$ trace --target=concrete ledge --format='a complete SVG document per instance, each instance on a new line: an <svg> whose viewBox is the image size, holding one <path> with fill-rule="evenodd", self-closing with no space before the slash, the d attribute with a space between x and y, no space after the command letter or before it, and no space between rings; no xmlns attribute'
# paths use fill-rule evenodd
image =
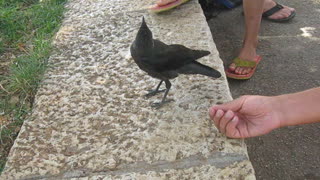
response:
<svg viewBox="0 0 320 180"><path fill-rule="evenodd" d="M253 169L247 155L246 147L243 141L228 139L217 131L208 118L208 108L213 104L229 101L231 97L223 70L223 66L211 36L210 30L198 2L194 0L172 11L158 15L150 13L144 9L153 1L111 0L71 0L67 5L68 11L62 27L57 34L55 43L56 49L49 60L50 66L36 97L34 109L30 119L26 120L10 153L9 158L1 178L6 179L170 179L255 179ZM178 43L194 49L202 49L211 51L211 55L201 59L201 62L220 70L224 76L216 80L199 75L189 76L180 76L172 81L173 86L168 97L175 100L158 110L152 109L149 104L161 99L161 95L148 99L143 97L147 90L152 88L159 82L140 71L129 55L129 47L135 36L141 21L143 15L155 37L169 44Z"/></svg>

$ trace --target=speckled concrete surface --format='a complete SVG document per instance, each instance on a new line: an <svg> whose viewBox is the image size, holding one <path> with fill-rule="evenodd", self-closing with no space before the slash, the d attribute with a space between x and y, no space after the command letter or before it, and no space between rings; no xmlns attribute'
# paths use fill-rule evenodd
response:
<svg viewBox="0 0 320 180"><path fill-rule="evenodd" d="M34 109L31 118L26 120L10 153L9 158L1 178L8 179L255 179L252 166L247 156L246 146L242 140L228 139L217 131L208 118L208 108L213 104L229 101L231 98L226 79L223 72L223 67L200 6L196 1L192 1L172 11L158 15L150 13L145 9L152 1L107 0L72 0L67 5L68 11L62 27L56 36L55 43L56 48L49 61L50 66L35 99ZM150 108L150 103L160 100L163 94L147 99L143 96L148 90L154 88L158 82L139 69L130 56L129 47L135 36L141 21L143 15L155 37L169 44L178 43L194 49L202 49L211 51L211 55L200 59L202 63L218 69L222 72L223 78L213 79L198 75L188 76L182 75L172 81L173 85L168 97L175 100L159 109Z"/></svg>

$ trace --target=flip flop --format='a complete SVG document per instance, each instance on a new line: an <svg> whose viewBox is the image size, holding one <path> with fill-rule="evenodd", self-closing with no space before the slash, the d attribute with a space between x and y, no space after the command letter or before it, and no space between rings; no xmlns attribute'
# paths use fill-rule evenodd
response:
<svg viewBox="0 0 320 180"><path fill-rule="evenodd" d="M239 58L235 58L233 61L234 64L235 62L236 67L249 67L253 69L247 74L237 74L229 68L226 69L226 76L229 78L241 80L245 80L250 79L253 75L257 67L257 66L262 59L262 57L257 55L255 61L251 61L243 60Z"/></svg>
<svg viewBox="0 0 320 180"><path fill-rule="evenodd" d="M284 8L281 4L276 3L276 5L270 9L266 11L262 14L263 19L264 19L275 22L285 22L290 20L295 17L296 13L295 11L291 12L291 13L288 17L279 19L275 19L269 18L270 16Z"/></svg>
<svg viewBox="0 0 320 180"><path fill-rule="evenodd" d="M266 20L268 20L274 22L286 22L294 18L296 14L296 12L295 11L291 12L291 13L288 17L279 19L273 19L268 17L270 16L284 8L280 3L279 5L276 1L276 5L270 9L266 11L262 14L262 18ZM244 15L244 12L242 12L242 15Z"/></svg>
<svg viewBox="0 0 320 180"><path fill-rule="evenodd" d="M190 0L177 0L175 1L170 3L162 6L155 5L149 8L150 11L155 13L159 13L162 12L167 11L176 7L182 4L187 2L188 1Z"/></svg>

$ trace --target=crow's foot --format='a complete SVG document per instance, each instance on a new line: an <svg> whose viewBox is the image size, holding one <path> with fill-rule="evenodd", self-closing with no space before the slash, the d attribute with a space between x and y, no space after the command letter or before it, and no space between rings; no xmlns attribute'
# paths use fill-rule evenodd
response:
<svg viewBox="0 0 320 180"><path fill-rule="evenodd" d="M158 109L161 107L162 107L162 105L166 104L172 101L175 101L172 99L167 99L167 100L159 102L151 103L151 107Z"/></svg>
<svg viewBox="0 0 320 180"><path fill-rule="evenodd" d="M165 91L167 89L162 89L164 90L148 90L148 93L144 96L148 98L153 96L157 94Z"/></svg>

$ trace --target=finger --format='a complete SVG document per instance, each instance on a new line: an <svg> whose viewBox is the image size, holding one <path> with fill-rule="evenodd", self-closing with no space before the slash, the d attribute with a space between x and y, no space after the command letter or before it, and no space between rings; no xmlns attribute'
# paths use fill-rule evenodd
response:
<svg viewBox="0 0 320 180"><path fill-rule="evenodd" d="M217 126L214 120L215 115L217 111L218 110L216 110L212 108L210 108L209 111L209 116L210 118L213 122L215 126Z"/></svg>
<svg viewBox="0 0 320 180"><path fill-rule="evenodd" d="M209 109L209 114L210 118L213 122L216 127L218 128L218 124L215 122L217 122L215 117L217 110L216 110L212 108Z"/></svg>
<svg viewBox="0 0 320 180"><path fill-rule="evenodd" d="M224 115L223 117L222 115L219 126L221 128L219 128L222 133L225 133L226 131L226 127L228 123L232 120L235 115L233 112L234 111L228 110Z"/></svg>
<svg viewBox="0 0 320 180"><path fill-rule="evenodd" d="M209 116L212 121L216 113L216 110L213 108L209 108Z"/></svg>
<svg viewBox="0 0 320 180"><path fill-rule="evenodd" d="M215 125L219 130L220 132L219 123L220 125L220 120L224 114L224 111L220 110L217 110L213 118L214 123Z"/></svg>
<svg viewBox="0 0 320 180"><path fill-rule="evenodd" d="M217 105L212 106L211 108L216 110L220 109L224 111L231 110L234 112L236 112L240 110L244 101L247 97L248 96L243 96L239 98L229 102L223 104Z"/></svg>
<svg viewBox="0 0 320 180"><path fill-rule="evenodd" d="M231 138L242 138L238 129L237 128L237 127L239 120L238 116L234 116L231 121L230 120L226 127L226 136L227 136Z"/></svg>

